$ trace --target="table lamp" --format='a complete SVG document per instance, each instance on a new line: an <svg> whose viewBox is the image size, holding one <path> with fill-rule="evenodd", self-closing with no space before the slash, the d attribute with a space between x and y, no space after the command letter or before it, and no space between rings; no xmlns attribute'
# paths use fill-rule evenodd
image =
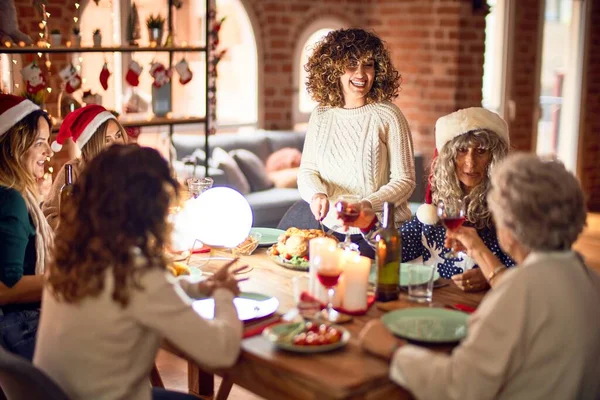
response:
<svg viewBox="0 0 600 400"><path fill-rule="evenodd" d="M185 202L181 211L173 216L174 229L172 239L172 248L177 251L190 250L197 239L210 247L235 247L246 239L250 231L253 220L252 210L243 195L233 189L225 187L216 187L203 192L197 199L191 198Z"/></svg>

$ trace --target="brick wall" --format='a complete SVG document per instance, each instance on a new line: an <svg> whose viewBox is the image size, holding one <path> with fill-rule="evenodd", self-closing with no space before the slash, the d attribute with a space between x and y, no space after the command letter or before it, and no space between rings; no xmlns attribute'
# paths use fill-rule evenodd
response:
<svg viewBox="0 0 600 400"><path fill-rule="evenodd" d="M600 3L596 0L592 5L592 10L589 27L590 35L588 44L586 72L584 80L587 84L584 94L584 104L583 131L580 137L580 146L578 175L588 198L588 207L590 211L600 212L600 111L600 29L596 29L600 23Z"/></svg>

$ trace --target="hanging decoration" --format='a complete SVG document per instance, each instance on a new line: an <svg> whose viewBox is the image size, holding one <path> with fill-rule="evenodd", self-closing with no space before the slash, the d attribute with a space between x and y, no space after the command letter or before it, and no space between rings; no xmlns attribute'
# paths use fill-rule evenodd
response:
<svg viewBox="0 0 600 400"><path fill-rule="evenodd" d="M174 67L176 71L179 76L179 80L180 84L184 85L191 81L193 74L186 59L182 58Z"/></svg>
<svg viewBox="0 0 600 400"><path fill-rule="evenodd" d="M143 68L139 63L134 60L131 60L129 64L128 69L126 73L125 78L127 82L130 86L137 87L139 84L139 77L143 69Z"/></svg>
<svg viewBox="0 0 600 400"><path fill-rule="evenodd" d="M21 70L21 73L26 83L26 92L30 94L34 94L46 88L46 80L43 75L41 70L38 65L34 61Z"/></svg>
<svg viewBox="0 0 600 400"><path fill-rule="evenodd" d="M171 70L166 68L165 65L159 62L151 62L150 75L154 78L153 86L157 88L161 87L165 84L169 82L172 74Z"/></svg>
<svg viewBox="0 0 600 400"><path fill-rule="evenodd" d="M65 88L66 92L70 94L81 87L82 81L81 77L77 69L71 64L70 64L58 73L65 84Z"/></svg>
<svg viewBox="0 0 600 400"><path fill-rule="evenodd" d="M100 83L104 90L108 90L108 80L111 75L111 72L109 71L107 62L105 62L100 73L99 78Z"/></svg>

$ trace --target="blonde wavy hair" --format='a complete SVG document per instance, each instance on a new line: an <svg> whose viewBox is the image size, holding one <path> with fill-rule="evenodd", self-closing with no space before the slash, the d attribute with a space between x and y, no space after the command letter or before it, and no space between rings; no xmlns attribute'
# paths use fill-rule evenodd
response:
<svg viewBox="0 0 600 400"><path fill-rule="evenodd" d="M467 203L466 218L468 222L478 229L486 227L491 228L493 224L491 213L487 204L487 195L490 189L490 178L492 168L508 154L508 145L500 136L490 130L474 130L465 133L455 138L446 144L432 163L431 189L433 205L442 200L447 204L451 204L458 199L466 198ZM459 150L470 146L486 149L491 153L491 158L487 168L486 178L466 196L457 175L455 161Z"/></svg>
<svg viewBox="0 0 600 400"><path fill-rule="evenodd" d="M112 273L114 282L111 299L125 308L129 304L131 289L143 289L140 283L140 275L152 268L165 269L167 264L164 250L169 241L171 228L167 220L168 209L178 197L178 185L167 163L156 150L133 145L114 145L103 151L89 163L74 187L71 207L61 210L61 223L56 230L55 255L48 279L49 287L57 300L69 303L77 303L87 297L96 297L104 290L106 273Z"/></svg>
<svg viewBox="0 0 600 400"><path fill-rule="evenodd" d="M569 250L585 227L587 214L584 194L578 181L558 160L544 160L534 154L514 153L502 161L493 171L491 179L491 189L488 196L489 204L497 224L510 230L517 241L531 251L550 251Z"/></svg>
<svg viewBox="0 0 600 400"><path fill-rule="evenodd" d="M27 151L35 142L37 135L38 122L42 117L51 128L51 123L47 113L41 110L36 110L28 115L12 127L0 137L0 185L11 188L13 188L23 194L28 189L33 193L37 195L39 191L38 186L32 174L28 172L24 163L24 156Z"/></svg>
<svg viewBox="0 0 600 400"><path fill-rule="evenodd" d="M123 139L126 145L127 143L127 134L123 126L115 119L109 119L100 125L94 134L90 138L86 143L81 150L82 157L81 157L84 162L84 164L89 162L101 152L106 148L106 134L108 130L108 126L111 121L118 125L119 131L123 136Z"/></svg>
<svg viewBox="0 0 600 400"><path fill-rule="evenodd" d="M389 53L381 39L374 34L361 29L340 29L328 33L315 47L313 52L304 68L308 75L306 85L308 92L320 106L339 107L344 107L344 99L340 79L348 67L358 62L362 63L372 59L375 65L375 77L373 85L366 98L366 104L385 101L391 101L398 96L401 78L399 73L392 64Z"/></svg>

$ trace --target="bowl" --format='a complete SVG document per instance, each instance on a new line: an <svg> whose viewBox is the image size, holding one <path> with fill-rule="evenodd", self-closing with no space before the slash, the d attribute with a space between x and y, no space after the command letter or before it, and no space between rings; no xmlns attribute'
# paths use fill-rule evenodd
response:
<svg viewBox="0 0 600 400"><path fill-rule="evenodd" d="M262 234L258 232L252 232L244 241L234 248L230 249L233 255L238 255L247 256L252 254L258 246L259 243L262 236Z"/></svg>

